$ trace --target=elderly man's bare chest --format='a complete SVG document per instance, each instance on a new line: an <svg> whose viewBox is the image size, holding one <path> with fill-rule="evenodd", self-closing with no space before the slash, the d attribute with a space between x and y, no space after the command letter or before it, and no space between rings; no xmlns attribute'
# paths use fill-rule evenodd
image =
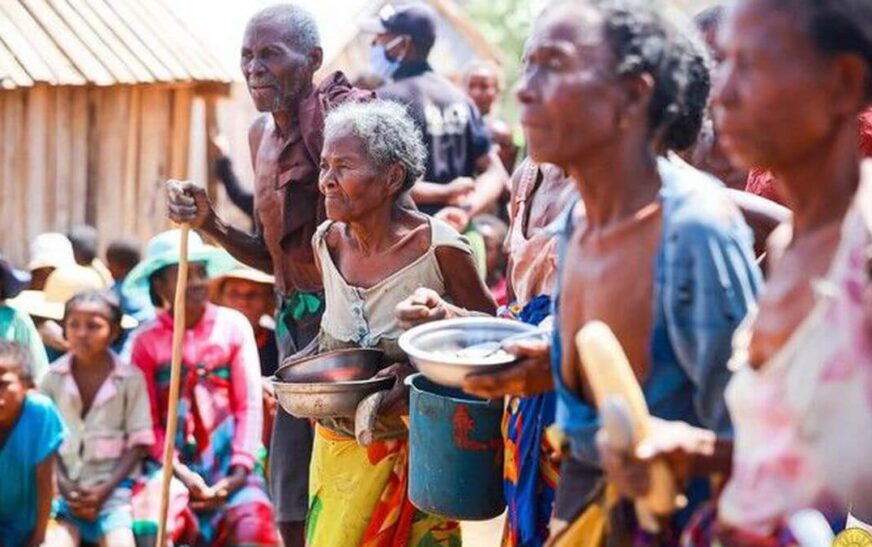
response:
<svg viewBox="0 0 872 547"><path fill-rule="evenodd" d="M284 186L279 183L279 175L281 170L280 161L284 147L283 140L267 134L262 140L258 148L254 163L256 208L256 214L264 227L266 228L275 222L281 222L284 201Z"/></svg>

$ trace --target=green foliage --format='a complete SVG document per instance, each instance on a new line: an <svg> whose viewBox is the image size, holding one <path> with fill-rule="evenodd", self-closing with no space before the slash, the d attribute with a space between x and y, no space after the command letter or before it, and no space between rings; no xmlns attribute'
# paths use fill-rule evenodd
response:
<svg viewBox="0 0 872 547"><path fill-rule="evenodd" d="M510 123L515 124L517 120L517 106L514 95L513 88L518 80L520 72L520 61L525 41L529 35L536 15L547 2L543 0L466 0L463 4L471 18L490 43L495 45L503 56L506 79L506 86L502 100L502 114ZM728 0L665 0L690 15L710 5Z"/></svg>
<svg viewBox="0 0 872 547"><path fill-rule="evenodd" d="M502 113L513 124L517 119L517 107L514 97L513 88L518 79L520 68L520 62L525 41L529 34L534 20L535 12L533 0L469 0L465 7L478 28L490 43L496 46L503 56L506 86L502 100Z"/></svg>

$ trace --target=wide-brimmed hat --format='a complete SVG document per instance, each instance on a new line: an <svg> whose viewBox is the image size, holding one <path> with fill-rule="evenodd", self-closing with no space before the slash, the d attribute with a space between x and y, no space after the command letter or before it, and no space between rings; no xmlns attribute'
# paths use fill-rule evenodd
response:
<svg viewBox="0 0 872 547"><path fill-rule="evenodd" d="M93 269L75 264L57 267L48 277L43 290L24 290L15 298L8 300L7 303L14 308L33 316L59 321L63 320L66 304L72 297L81 292L89 290L105 291L105 283L101 276ZM129 329L136 327L138 323L134 318L126 315L122 318L122 328Z"/></svg>
<svg viewBox="0 0 872 547"><path fill-rule="evenodd" d="M220 275L211 280L209 289L210 295L210 299L215 303L222 304L221 293L223 292L225 284L230 280L237 279L257 283L272 288L275 283L275 277L237 262L235 268Z"/></svg>
<svg viewBox="0 0 872 547"><path fill-rule="evenodd" d="M126 294L148 292L150 279L152 275L165 267L179 264L180 258L181 230L176 229L163 232L155 236L148 242L144 259L129 273L124 282L123 290ZM234 269L238 264L227 252L219 248L205 244L197 233L190 231L188 237L188 261L205 263L208 277L213 278Z"/></svg>
<svg viewBox="0 0 872 547"><path fill-rule="evenodd" d="M239 279L270 286L275 285L275 277L250 267L238 263L235 268L220 275L214 278L211 283L213 290L219 292L224 283L231 279Z"/></svg>
<svg viewBox="0 0 872 547"><path fill-rule="evenodd" d="M54 232L47 232L39 235L33 240L30 246L30 261L27 267L30 271L47 267L58 268L76 263L72 244L68 238L63 234Z"/></svg>
<svg viewBox="0 0 872 547"><path fill-rule="evenodd" d="M2 283L2 289L0 298L13 298L19 294L22 290L26 289L32 278L29 273L16 269L12 264L7 261L0 251L0 283Z"/></svg>

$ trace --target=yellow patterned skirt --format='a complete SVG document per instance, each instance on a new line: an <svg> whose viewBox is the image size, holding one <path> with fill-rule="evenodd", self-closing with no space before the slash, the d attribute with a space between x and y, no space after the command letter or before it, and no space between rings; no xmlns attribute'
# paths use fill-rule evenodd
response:
<svg viewBox="0 0 872 547"><path fill-rule="evenodd" d="M366 448L361 446L353 439L317 424L310 469L309 510L307 522L307 547L355 546L370 547L460 547L460 524L418 511L408 500L408 437L376 441Z"/></svg>

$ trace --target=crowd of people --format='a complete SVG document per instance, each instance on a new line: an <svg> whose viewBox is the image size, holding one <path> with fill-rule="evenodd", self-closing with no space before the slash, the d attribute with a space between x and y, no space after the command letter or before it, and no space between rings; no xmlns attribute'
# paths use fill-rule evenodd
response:
<svg viewBox="0 0 872 547"><path fill-rule="evenodd" d="M36 237L23 270L0 256L0 546L149 545L157 538L166 423L177 422L167 527L175 545L454 546L462 543L460 523L419 510L408 499L408 392L402 380L415 371L397 340L411 326L447 318L494 315L551 329L550 341L517 341L505 347L520 359L511 369L467 376L463 390L484 399L503 399L505 545L517 547L610 545L773 546L805 544L810 528L832 534L848 529L872 540L872 168L866 163L872 102L872 4L847 0L739 0L704 10L691 23L652 0L552 1L537 17L524 49L521 78L515 89L524 145L498 113L505 82L497 65L472 61L455 85L428 62L440 23L427 3L388 5L360 27L372 35L371 62L352 83L340 72L315 77L324 61L317 26L310 13L290 3L265 8L248 22L241 47L241 69L258 112L248 134L255 177L251 193L239 182L225 153L215 167L233 202L249 216L254 227L233 227L218 214L205 188L188 180L166 182L168 219L189 225L187 279L179 280L180 229L157 233L144 247L130 238L108 242L101 260L99 233L89 225ZM282 363L347 348L379 348L388 365L376 374L397 381L378 401L365 447L353 418L296 419L277 405L268 379ZM626 353L651 414L648 435L635 447L605 425L574 340L577 332L594 319L608 324ZM177 286L186 287L179 412L167 415ZM665 467L677 494L672 512L652 517L640 502L663 484L654 474Z"/></svg>

